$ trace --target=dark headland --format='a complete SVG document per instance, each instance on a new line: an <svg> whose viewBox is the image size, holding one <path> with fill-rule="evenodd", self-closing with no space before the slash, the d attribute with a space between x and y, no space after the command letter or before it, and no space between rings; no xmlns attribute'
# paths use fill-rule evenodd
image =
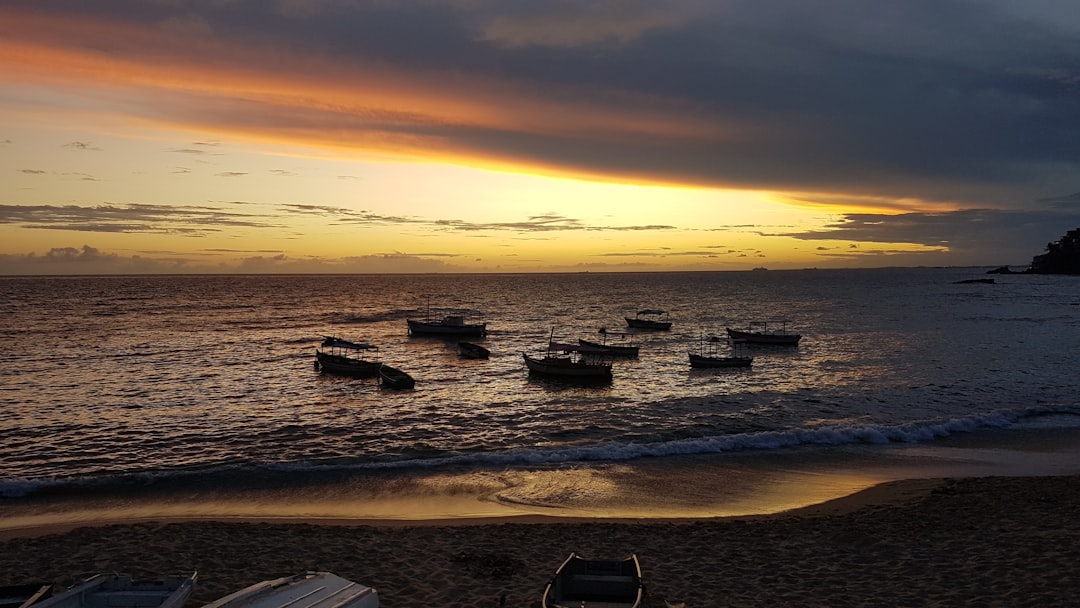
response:
<svg viewBox="0 0 1080 608"><path fill-rule="evenodd" d="M1019 273L1040 274L1080 275L1080 228L1068 231L1060 240L1047 244L1045 253L1033 257L1030 267ZM988 274L1010 274L1017 273L1006 266L1002 266L989 271Z"/></svg>

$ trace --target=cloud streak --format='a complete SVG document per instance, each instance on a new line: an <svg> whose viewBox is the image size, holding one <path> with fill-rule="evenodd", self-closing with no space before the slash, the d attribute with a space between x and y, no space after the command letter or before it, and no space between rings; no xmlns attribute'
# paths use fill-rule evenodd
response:
<svg viewBox="0 0 1080 608"><path fill-rule="evenodd" d="M532 233L579 231L588 232L660 231L677 229L668 225L591 225L576 219L554 214L533 216L517 222L472 222L456 219L437 219L388 215L329 206L287 204L278 206L276 213L248 213L237 211L232 207L243 207L247 203L235 202L228 206L176 206L143 204L83 206L71 205L0 205L0 224L14 224L26 229L69 230L88 232L166 233L202 236L208 232L240 227L264 229L282 229L289 225L287 219L290 215L313 217L343 226L421 226L445 231L466 232L482 232L486 231Z"/></svg>
<svg viewBox="0 0 1080 608"><path fill-rule="evenodd" d="M264 216L238 213L221 208L193 206L175 206L140 204L127 205L69 206L45 205L0 205L0 224L14 224L26 229L63 230L84 232L181 234L191 236L200 236L226 228L247 227L262 228L281 227Z"/></svg>

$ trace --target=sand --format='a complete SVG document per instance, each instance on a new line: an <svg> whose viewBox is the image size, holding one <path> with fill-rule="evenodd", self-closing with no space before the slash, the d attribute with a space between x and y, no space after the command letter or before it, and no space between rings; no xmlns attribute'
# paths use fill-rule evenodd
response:
<svg viewBox="0 0 1080 608"><path fill-rule="evenodd" d="M891 482L843 499L778 515L700 520L581 521L534 518L445 523L212 521L105 524L66 530L23 530L0 539L0 585L45 580L67 585L99 572L118 571L147 578L175 572L199 571L199 582L188 608L199 606L255 582L311 570L327 570L378 589L384 608L495 607L505 594L505 606L538 607L541 590L555 568L572 549L594 558L622 557L633 551L639 555L647 585L647 607L683 603L688 608L712 606L762 607L1025 606L1080 606L1080 477L1062 477L997 477Z"/></svg>

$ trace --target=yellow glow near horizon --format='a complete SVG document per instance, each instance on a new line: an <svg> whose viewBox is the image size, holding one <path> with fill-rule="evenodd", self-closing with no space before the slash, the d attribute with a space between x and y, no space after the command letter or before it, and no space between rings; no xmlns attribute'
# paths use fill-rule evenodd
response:
<svg viewBox="0 0 1080 608"><path fill-rule="evenodd" d="M76 129L62 122L47 125L10 118L0 120L11 141L19 141L21 155L0 157L0 170L11 176L9 202L20 205L103 206L159 205L216 209L243 217L232 227L190 225L186 231L102 231L26 229L12 224L0 226L0 255L43 255L55 248L91 247L117 256L186 261L187 267L236 267L247 258L280 258L294 262L317 261L337 264L338 260L399 255L428 260L429 270L488 271L730 269L801 267L821 264L820 251L796 239L760 236L814 229L834 218L827 206L793 204L776 193L603 182L426 163L363 162L310 148L218 139L214 134L150 129L136 122L125 126L89 113ZM837 241L819 246L839 252L853 245ZM309 265L288 268L303 272Z"/></svg>

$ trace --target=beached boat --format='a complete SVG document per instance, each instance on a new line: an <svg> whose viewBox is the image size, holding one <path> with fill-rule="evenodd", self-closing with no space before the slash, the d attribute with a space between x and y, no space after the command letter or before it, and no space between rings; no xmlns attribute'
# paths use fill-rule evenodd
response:
<svg viewBox="0 0 1080 608"><path fill-rule="evenodd" d="M379 608L379 598L375 589L349 580L329 572L307 572L302 574L259 582L203 606L202 608Z"/></svg>
<svg viewBox="0 0 1080 608"><path fill-rule="evenodd" d="M747 330L737 330L730 328L725 329L732 340L755 344L793 346L798 345L802 335L795 333L788 333L786 329L786 322L782 323L781 329L768 329L768 323L763 321L750 322Z"/></svg>
<svg viewBox="0 0 1080 608"><path fill-rule="evenodd" d="M573 552L559 567L543 591L542 608L639 608L644 605L645 591L639 562L635 553L622 560L589 560Z"/></svg>
<svg viewBox="0 0 1080 608"><path fill-rule="evenodd" d="M532 373L572 380L595 381L606 381L612 379L612 364L610 356L597 352L592 352L588 348L578 345L555 342L549 339L547 350L537 355L523 354L526 367Z"/></svg>
<svg viewBox="0 0 1080 608"><path fill-rule="evenodd" d="M193 572L188 574L174 575L152 580L135 580L129 575L114 573L105 573L96 575L57 594L33 604L33 608L109 608L113 607L134 608L182 608L194 589L197 574Z"/></svg>
<svg viewBox="0 0 1080 608"><path fill-rule="evenodd" d="M362 378L370 378L378 376L382 364L378 359L378 347L367 343L356 343L333 337L325 337L320 348L316 349L315 369L327 373Z"/></svg>
<svg viewBox="0 0 1080 608"><path fill-rule="evenodd" d="M741 343L734 343L714 335L700 337L698 352L688 351L691 368L712 368L751 367L754 357L742 355L737 349Z"/></svg>
<svg viewBox="0 0 1080 608"><path fill-rule="evenodd" d="M608 332L606 328L602 328L597 332L605 336L601 342L597 342L579 338L578 342L580 346L589 348L593 351L615 357L637 358L639 354L639 347L630 343L630 334ZM607 339L609 335L614 335L622 337L626 340L626 344L610 344Z"/></svg>
<svg viewBox="0 0 1080 608"><path fill-rule="evenodd" d="M460 341L458 344L459 357L471 359L488 359L490 356L490 351L486 348L475 343Z"/></svg>
<svg viewBox="0 0 1080 608"><path fill-rule="evenodd" d="M669 318L667 311L656 309L645 309L639 311L635 317L624 317L627 324L631 328L647 330L670 330L672 323Z"/></svg>
<svg viewBox="0 0 1080 608"><path fill-rule="evenodd" d="M387 389L411 389L415 387L415 381L413 377L407 373L395 367L384 364L379 368L380 386Z"/></svg>
<svg viewBox="0 0 1080 608"><path fill-rule="evenodd" d="M38 602L49 597L53 590L53 584L41 582L0 586L0 608L28 608Z"/></svg>
<svg viewBox="0 0 1080 608"><path fill-rule="evenodd" d="M424 319L416 319L410 318L406 319L409 335L454 337L458 336L465 337L482 337L486 335L486 323L478 320L479 313L472 311L459 311L440 317L433 314L429 305Z"/></svg>

